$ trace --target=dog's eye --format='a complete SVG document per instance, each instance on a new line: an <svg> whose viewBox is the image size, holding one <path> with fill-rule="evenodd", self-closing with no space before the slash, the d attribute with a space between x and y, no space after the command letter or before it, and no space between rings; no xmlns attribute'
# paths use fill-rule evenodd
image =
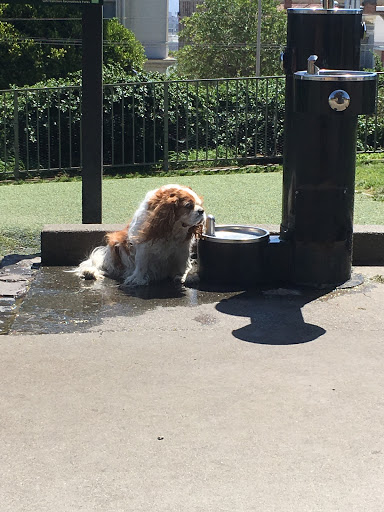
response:
<svg viewBox="0 0 384 512"><path fill-rule="evenodd" d="M185 204L185 208L190 210L193 209L194 206L192 202L188 202L186 203Z"/></svg>

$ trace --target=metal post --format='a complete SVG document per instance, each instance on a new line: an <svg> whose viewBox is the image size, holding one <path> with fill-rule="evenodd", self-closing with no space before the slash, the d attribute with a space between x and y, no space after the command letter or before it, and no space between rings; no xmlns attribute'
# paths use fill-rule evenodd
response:
<svg viewBox="0 0 384 512"><path fill-rule="evenodd" d="M261 27L262 11L261 0L258 0L258 11L257 32L257 38L256 59L256 76L260 76L260 71L261 49Z"/></svg>
<svg viewBox="0 0 384 512"><path fill-rule="evenodd" d="M169 82L165 81L164 84L164 142L163 146L164 150L163 161L163 167L164 171L169 171L169 143L168 139L169 135Z"/></svg>
<svg viewBox="0 0 384 512"><path fill-rule="evenodd" d="M19 122L19 115L18 96L18 92L16 89L14 92L14 161L14 175L15 179L19 179Z"/></svg>
<svg viewBox="0 0 384 512"><path fill-rule="evenodd" d="M102 223L102 184L103 162L103 95L102 72L103 26L102 5L89 4L83 7L82 21L83 39L83 50L82 101L82 150L83 156L82 179L82 223Z"/></svg>

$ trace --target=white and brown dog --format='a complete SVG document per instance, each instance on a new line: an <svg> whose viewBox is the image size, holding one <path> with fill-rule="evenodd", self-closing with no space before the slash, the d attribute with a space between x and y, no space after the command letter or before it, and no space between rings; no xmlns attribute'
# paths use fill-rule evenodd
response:
<svg viewBox="0 0 384 512"><path fill-rule="evenodd" d="M174 184L170 184L149 192L135 213L131 222L124 230L106 234L107 245L95 248L89 258L80 264L75 273L85 279L98 279L106 276L116 279L122 279L125 286L137 286L146 285L151 282L170 278L177 282L183 283L191 268L190 253L192 243L195 237L202 232L205 215L201 199L190 188Z"/></svg>

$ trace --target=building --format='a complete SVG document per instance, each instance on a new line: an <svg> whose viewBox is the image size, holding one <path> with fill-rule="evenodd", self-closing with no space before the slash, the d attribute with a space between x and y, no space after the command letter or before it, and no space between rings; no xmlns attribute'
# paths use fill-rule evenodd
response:
<svg viewBox="0 0 384 512"><path fill-rule="evenodd" d="M170 12L169 11L168 24L168 33L173 34L177 34L178 32L178 27L179 23L178 16Z"/></svg>
<svg viewBox="0 0 384 512"><path fill-rule="evenodd" d="M178 16L170 12L169 11L168 24L168 49L173 52L178 50L178 39L179 23Z"/></svg>
<svg viewBox="0 0 384 512"><path fill-rule="evenodd" d="M103 17L107 19L117 18L116 5L116 0L104 0L103 7Z"/></svg>
<svg viewBox="0 0 384 512"><path fill-rule="evenodd" d="M179 32L184 28L183 23L183 18L191 16L195 11L198 4L202 4L205 0L179 0ZM183 41L179 38L179 48L180 48L184 45Z"/></svg>
<svg viewBox="0 0 384 512"><path fill-rule="evenodd" d="M180 0L179 3L179 14L180 18L191 16L196 9L197 4L201 4L205 0Z"/></svg>
<svg viewBox="0 0 384 512"><path fill-rule="evenodd" d="M122 25L131 30L139 41L143 44L148 60L144 66L147 70L164 72L169 66L174 64L176 61L168 56L168 22L169 0L104 0L104 17L109 18L116 17Z"/></svg>

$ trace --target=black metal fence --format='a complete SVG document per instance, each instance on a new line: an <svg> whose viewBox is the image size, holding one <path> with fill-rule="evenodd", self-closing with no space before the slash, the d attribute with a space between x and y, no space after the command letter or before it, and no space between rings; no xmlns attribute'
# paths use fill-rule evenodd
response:
<svg viewBox="0 0 384 512"><path fill-rule="evenodd" d="M275 161L281 157L283 148L284 94L285 81L283 76L205 80L138 82L104 85L104 167L134 169L138 166L161 165L166 171L171 165L178 166L205 161L207 165L237 162ZM14 177L19 178L26 174L48 172L52 174L80 169L82 164L81 137L81 87L68 87L36 89L16 89L0 91L0 178ZM382 79L380 75L376 115L359 118L358 151L384 151L384 128Z"/></svg>

